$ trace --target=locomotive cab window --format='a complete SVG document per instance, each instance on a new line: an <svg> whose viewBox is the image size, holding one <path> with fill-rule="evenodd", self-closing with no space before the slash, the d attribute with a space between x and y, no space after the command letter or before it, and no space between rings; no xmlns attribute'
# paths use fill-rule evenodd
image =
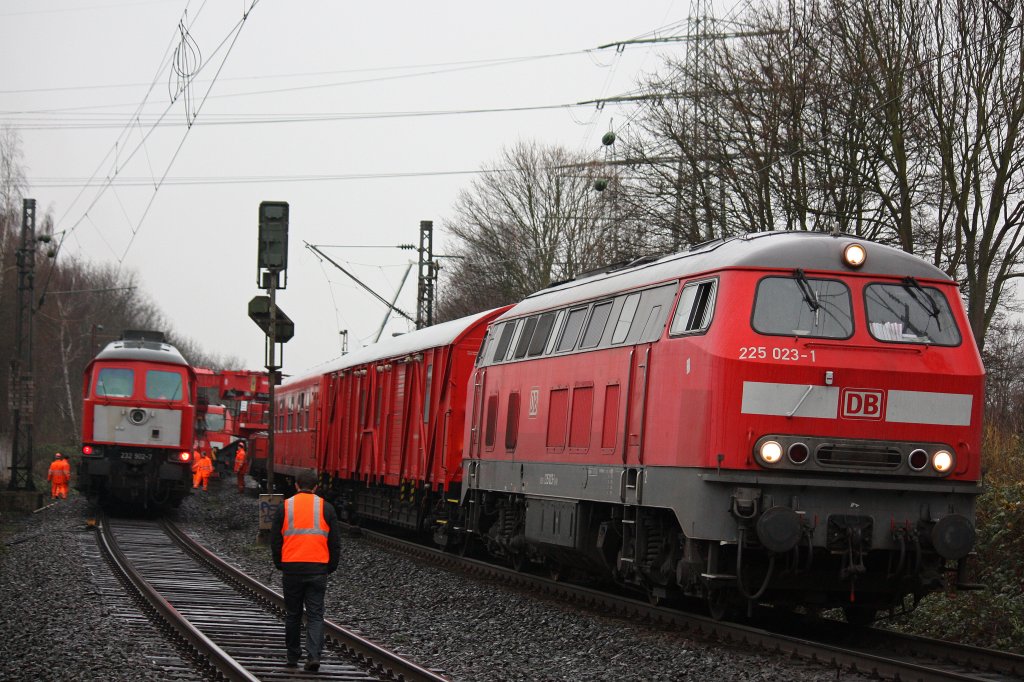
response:
<svg viewBox="0 0 1024 682"><path fill-rule="evenodd" d="M131 397L133 393L134 373L132 369L114 368L108 368L100 369L95 388L95 396L100 397Z"/></svg>
<svg viewBox="0 0 1024 682"><path fill-rule="evenodd" d="M183 383L181 375L177 373L158 370L149 370L146 374L146 385L145 390L147 398L152 399L180 400L182 396Z"/></svg>
<svg viewBox="0 0 1024 682"><path fill-rule="evenodd" d="M674 335L704 332L709 328L713 315L717 290L717 280L707 280L699 282L688 283L683 287L678 306L670 328L670 333Z"/></svg>
<svg viewBox="0 0 1024 682"><path fill-rule="evenodd" d="M762 279L758 284L751 324L756 332L768 335L845 339L853 334L850 291L846 284L837 280L809 278L801 271L796 271L793 276L785 277L772 276Z"/></svg>
<svg viewBox="0 0 1024 682"><path fill-rule="evenodd" d="M869 331L876 340L895 343L919 343L946 346L960 345L961 337L947 300L941 291L933 287L922 287L912 277L899 284L870 283L865 289L865 305Z"/></svg>

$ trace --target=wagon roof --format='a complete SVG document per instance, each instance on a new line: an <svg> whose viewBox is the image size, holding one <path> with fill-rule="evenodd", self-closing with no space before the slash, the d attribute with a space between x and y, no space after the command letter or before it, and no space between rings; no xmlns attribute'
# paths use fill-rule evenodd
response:
<svg viewBox="0 0 1024 682"><path fill-rule="evenodd" d="M393 337L354 351L341 357L318 366L298 376L289 379L286 383L290 384L302 381L312 377L330 373L382 359L401 357L428 349L452 344L482 321L487 321L507 308L497 308Z"/></svg>
<svg viewBox="0 0 1024 682"><path fill-rule="evenodd" d="M802 269L809 271L853 271L841 264L842 248L854 242L864 245L868 260L855 272L859 274L907 277L952 281L945 273L918 257L894 248L845 234L835 235L824 232L796 231L774 231L747 234L698 245L686 251L611 271L602 271L541 290L529 296L501 317L509 318L598 298L656 283L729 268Z"/></svg>

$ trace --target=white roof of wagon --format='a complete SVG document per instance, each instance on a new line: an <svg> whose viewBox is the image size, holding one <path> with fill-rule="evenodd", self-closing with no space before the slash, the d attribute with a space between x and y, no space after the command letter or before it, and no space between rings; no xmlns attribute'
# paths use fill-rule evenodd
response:
<svg viewBox="0 0 1024 682"><path fill-rule="evenodd" d="M868 258L857 274L926 278L950 281L948 275L924 260L900 250L846 234L835 235L825 232L801 231L773 231L747 234L696 246L687 251L611 271L602 271L535 292L502 315L498 321L605 297L657 283L731 267L753 267L769 269L796 269L838 271L845 269L840 260L841 251L848 243L856 242L866 247Z"/></svg>
<svg viewBox="0 0 1024 682"><path fill-rule="evenodd" d="M315 376L319 376L382 359L403 357L424 350L450 344L480 320L494 311L488 310L479 313L386 339L357 350L313 368L302 375L288 379L285 383L295 382Z"/></svg>

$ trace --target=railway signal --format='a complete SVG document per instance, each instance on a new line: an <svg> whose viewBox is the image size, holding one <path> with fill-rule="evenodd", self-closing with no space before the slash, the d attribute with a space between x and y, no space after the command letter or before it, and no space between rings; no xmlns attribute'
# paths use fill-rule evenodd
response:
<svg viewBox="0 0 1024 682"><path fill-rule="evenodd" d="M248 303L248 315L263 331L268 337L273 336L278 343L285 343L294 337L294 324L286 314L274 304L272 312L270 297L263 295L257 295Z"/></svg>
<svg viewBox="0 0 1024 682"><path fill-rule="evenodd" d="M267 464L268 478L268 493L273 493L274 467L275 386L280 382L280 372L282 357L278 359L275 347L290 340L294 334L294 323L276 306L276 290L286 288L286 278L281 277L287 267L289 215L289 203L277 201L262 201L259 207L258 229L257 284L267 291L267 296L257 296L249 302L249 315L267 335L265 366L269 375L268 446Z"/></svg>

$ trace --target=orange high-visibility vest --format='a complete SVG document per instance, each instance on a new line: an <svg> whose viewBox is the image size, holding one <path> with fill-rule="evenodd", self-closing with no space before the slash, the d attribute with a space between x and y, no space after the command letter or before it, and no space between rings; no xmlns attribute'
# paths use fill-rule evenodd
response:
<svg viewBox="0 0 1024 682"><path fill-rule="evenodd" d="M50 466L47 479L59 484L67 483L70 478L70 463L66 460L55 460Z"/></svg>
<svg viewBox="0 0 1024 682"><path fill-rule="evenodd" d="M240 472L244 471L245 466L246 462L246 452L243 448L239 448L236 452L235 458L234 469L235 472Z"/></svg>
<svg viewBox="0 0 1024 682"><path fill-rule="evenodd" d="M193 464L193 471L197 471L201 473L212 473L213 469L213 464L209 457L204 454Z"/></svg>
<svg viewBox="0 0 1024 682"><path fill-rule="evenodd" d="M281 561L288 562L329 563L328 537L329 530L323 514L323 499L311 493L299 493L285 501L284 518L282 529L283 543Z"/></svg>

